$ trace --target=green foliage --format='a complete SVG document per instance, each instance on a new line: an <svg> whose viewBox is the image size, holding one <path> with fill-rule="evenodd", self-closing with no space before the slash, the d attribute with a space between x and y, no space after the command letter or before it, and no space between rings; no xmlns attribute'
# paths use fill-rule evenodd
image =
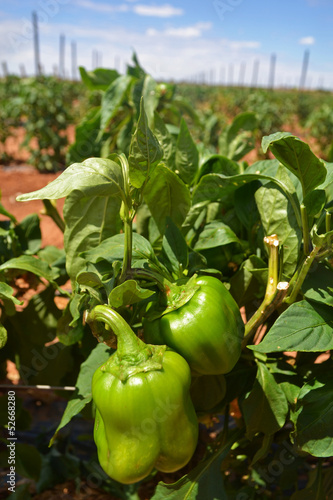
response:
<svg viewBox="0 0 333 500"><path fill-rule="evenodd" d="M238 498L310 498L315 484L318 499L330 493L328 460L332 455L332 415L330 399L332 388L332 239L333 165L318 158L306 141L280 130L283 121L298 111L282 91L275 93L270 104L266 92L260 90L228 89L204 88L204 95L189 85L187 99L202 105L207 97L215 99L210 111L191 109L181 97L187 87L159 84L146 74L134 54L133 64L123 76L112 70L80 71L85 86L101 98L94 109L90 109L76 130L76 141L67 154L72 163L57 179L40 190L20 196L20 200L65 198L65 251L60 253L40 248L39 219L32 215L20 224L0 205L2 217L0 236L1 253L0 274L1 325L0 329L1 359L16 359L28 381L57 384L77 379L75 394L68 404L53 441L57 443L70 420L90 407L92 373L107 359L115 341L112 329L101 325L92 327L93 337L85 320L94 307L107 304L129 324L139 338L148 315L162 305L164 315L184 308L198 290L193 285L194 275L219 277L247 318L240 359L219 385L215 380L204 386L213 407L198 409L198 419L207 424L220 420L209 440L203 439L192 462L171 477L149 476L152 498ZM24 459L29 450L22 450L22 472L33 481L40 474L39 488L56 481L51 463L70 464L70 476L78 475L78 461L53 452L30 470ZM15 311L20 302L14 287L16 277L28 273L45 286L22 311ZM249 164L242 160L262 134L262 153L270 158ZM125 490L109 480L109 491L117 491L119 498L135 498L140 484ZM56 356L42 367L46 344L57 338L62 342L54 341ZM55 292L67 297L67 307L61 312L54 304ZM73 291L66 293L59 287L70 276ZM297 485L300 469L308 482ZM305 99L298 112L307 115ZM230 424L239 428L235 433Z"/></svg>

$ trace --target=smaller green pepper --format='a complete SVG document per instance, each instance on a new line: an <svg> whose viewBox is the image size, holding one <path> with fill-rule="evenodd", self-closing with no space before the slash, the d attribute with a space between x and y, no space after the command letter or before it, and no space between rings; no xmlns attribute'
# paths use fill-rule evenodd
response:
<svg viewBox="0 0 333 500"><path fill-rule="evenodd" d="M94 437L101 466L108 475L121 483L128 484L142 480L150 474L154 468L163 472L173 472L185 466L191 458L195 450L198 437L198 423L189 392L191 377L190 369L187 363L180 355L164 346L153 346L144 344L134 333L119 314L107 306L96 306L85 318L93 328L96 321L104 321L118 337L117 351L100 367L94 373L92 384L92 394L96 409Z"/></svg>
<svg viewBox="0 0 333 500"><path fill-rule="evenodd" d="M194 277L190 279L197 289L190 299L175 310L166 311L156 319L151 313L155 312L153 308L149 310L143 324L145 341L154 344L165 344L183 356L189 364L191 369L197 374L207 375L212 374L224 374L231 371L239 359L241 352L241 344L244 333L244 326L239 309L235 301L225 286L219 279L210 276Z"/></svg>

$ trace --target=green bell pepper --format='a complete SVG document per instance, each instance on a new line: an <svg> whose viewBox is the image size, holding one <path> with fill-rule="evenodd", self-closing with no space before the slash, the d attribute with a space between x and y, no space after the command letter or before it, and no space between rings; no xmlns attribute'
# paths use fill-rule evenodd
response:
<svg viewBox="0 0 333 500"><path fill-rule="evenodd" d="M92 327L95 321L104 321L118 337L117 351L100 367L94 373L92 384L92 394L96 409L94 437L101 466L110 477L124 484L134 483L148 476L154 468L163 472L173 472L187 465L195 450L198 438L198 423L189 392L191 377L190 369L186 361L178 354L163 346L150 346L143 343L117 313L107 306L96 306L87 316L87 321Z"/></svg>
<svg viewBox="0 0 333 500"><path fill-rule="evenodd" d="M237 304L222 282L218 279L210 276L201 276L192 281L198 288L190 299L182 306L174 310L168 310L157 318L153 307L149 312L143 323L145 341L154 344L166 344L184 357L194 372L200 374L222 374L230 372L239 359L241 351L241 343L244 333L244 325ZM148 316L154 312L153 320Z"/></svg>

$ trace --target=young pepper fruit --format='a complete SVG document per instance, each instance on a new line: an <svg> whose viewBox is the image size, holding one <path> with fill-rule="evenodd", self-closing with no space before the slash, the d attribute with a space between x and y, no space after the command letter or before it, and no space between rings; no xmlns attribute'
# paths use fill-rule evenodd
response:
<svg viewBox="0 0 333 500"><path fill-rule="evenodd" d="M203 276L190 279L195 285L199 285L198 289L187 303L176 309L167 312L156 319L149 319L149 312L143 323L145 341L154 344L166 344L184 357L189 364L192 371L203 375L228 373L235 365L240 357L241 349L241 343L244 333L244 325L237 304L222 282L218 279L210 276Z"/></svg>
<svg viewBox="0 0 333 500"><path fill-rule="evenodd" d="M87 321L94 329L94 321L104 321L117 336L118 343L116 352L100 367L94 373L92 384L92 394L96 409L94 437L101 466L110 477L124 484L130 484L141 480L149 475L154 468L163 472L174 472L187 464L195 451L198 438L198 423L189 392L191 377L190 369L186 361L178 354L162 346L151 346L144 343L138 338L120 315L107 306L97 306L85 316Z"/></svg>

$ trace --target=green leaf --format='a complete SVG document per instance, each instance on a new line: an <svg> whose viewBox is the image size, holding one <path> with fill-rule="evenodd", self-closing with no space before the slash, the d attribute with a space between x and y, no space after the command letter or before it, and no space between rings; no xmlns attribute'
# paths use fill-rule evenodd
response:
<svg viewBox="0 0 333 500"><path fill-rule="evenodd" d="M86 71L85 67L80 66L79 69L82 81L89 90L106 90L113 81L120 76L116 70L110 69L98 68L92 71Z"/></svg>
<svg viewBox="0 0 333 500"><path fill-rule="evenodd" d="M182 117L180 125L180 129L176 145L176 157L175 155L176 168L178 172L180 177L186 184L190 185L195 177L198 169L199 159L199 154L196 146L193 140L189 131L186 122Z"/></svg>
<svg viewBox="0 0 333 500"><path fill-rule="evenodd" d="M269 434L265 434L263 439L262 446L258 449L253 458L251 465L252 466L258 462L259 461L263 459L271 452L274 435Z"/></svg>
<svg viewBox="0 0 333 500"><path fill-rule="evenodd" d="M122 234L118 234L105 240L98 246L88 251L83 253L85 259L95 264L102 260L105 260L111 264L115 261L122 261L124 257L125 243L125 237L123 232ZM149 241L145 238L137 233L133 233L132 252L132 267L142 267L148 263L153 267L159 264L152 247Z"/></svg>
<svg viewBox="0 0 333 500"><path fill-rule="evenodd" d="M139 302L152 296L156 292L141 288L135 280L128 280L114 288L109 295L109 306L116 308L133 304Z"/></svg>
<svg viewBox="0 0 333 500"><path fill-rule="evenodd" d="M1 349L6 345L7 339L7 331L5 327L0 323L0 349Z"/></svg>
<svg viewBox="0 0 333 500"><path fill-rule="evenodd" d="M239 270L231 277L230 282L231 287L230 292L240 307L248 303L253 301L253 298L262 297L264 294L267 277L265 280L265 285L261 285L260 281L257 280L257 276L253 272L253 270L261 269L265 269L267 274L267 264L261 259L255 255L251 255L248 259L243 262Z"/></svg>
<svg viewBox="0 0 333 500"><path fill-rule="evenodd" d="M226 176L230 176L239 174L240 167L238 163L224 156L217 154L215 154L208 157L202 164L199 171L200 177L207 174L212 173L222 174Z"/></svg>
<svg viewBox="0 0 333 500"><path fill-rule="evenodd" d="M75 190L79 190L86 196L102 195L107 196L121 195L123 188L123 179L121 167L115 162L109 159L97 158L90 158L80 163L75 163L70 166L53 181L41 189L33 192L21 195L16 199L19 201L28 201L38 199L56 199L65 197Z"/></svg>
<svg viewBox="0 0 333 500"><path fill-rule="evenodd" d="M21 247L23 251L28 251L32 254L36 254L40 250L41 244L41 235L39 215L35 214L30 214L21 221L15 228L15 232L18 236Z"/></svg>
<svg viewBox="0 0 333 500"><path fill-rule="evenodd" d="M0 266L0 271L12 269L31 272L38 276L46 279L47 281L52 282L58 277L58 269L50 267L47 263L33 256L27 255L21 255L20 257L14 258L9 260Z"/></svg>
<svg viewBox="0 0 333 500"><path fill-rule="evenodd" d="M242 410L247 429L246 434L250 440L259 432L267 435L271 435L281 429L285 422L288 412L288 405L286 397L282 389L281 389L268 369L262 362L257 362L258 367L257 376L252 389L242 403Z"/></svg>
<svg viewBox="0 0 333 500"><path fill-rule="evenodd" d="M256 116L254 112L243 112L236 116L231 124L228 128L228 138L229 142L235 139L238 134L243 130L249 131L253 131L257 126L257 120Z"/></svg>
<svg viewBox="0 0 333 500"><path fill-rule="evenodd" d="M256 173L245 174L247 173L228 177L221 174L208 174L202 177L199 183L195 188L193 192L193 205L208 201L217 201L232 200L232 196L235 190L248 182L256 180L263 181L270 181L276 183L285 193L293 207L295 214L299 215L299 226L300 224L299 205L296 201L293 193L290 192L290 185L285 183L284 181L266 174ZM276 168L274 168L274 175L276 175Z"/></svg>
<svg viewBox="0 0 333 500"><path fill-rule="evenodd" d="M6 283L4 282L0 282L0 299L4 301L11 301L14 305L19 305L23 303L15 297L13 295L14 291L12 287Z"/></svg>
<svg viewBox="0 0 333 500"><path fill-rule="evenodd" d="M64 236L64 244L66 252L66 269L72 281L74 281L78 273L85 269L86 261L80 255L83 251L87 251L96 247L103 241L110 237L119 231L121 225L119 217L120 204L121 204L120 198L98 195L89 197L83 196L80 191L74 191L67 197L64 207L64 218L66 225Z"/></svg>
<svg viewBox="0 0 333 500"><path fill-rule="evenodd" d="M256 191L260 188L261 184L258 180L256 180L245 184L247 185L242 186L235 191L234 200L234 206L237 216L244 226L250 231L260 218L257 206L255 200L255 196Z"/></svg>
<svg viewBox="0 0 333 500"><path fill-rule="evenodd" d="M205 226L203 230L200 234L198 239L194 246L194 250L199 251L220 246L226 245L232 243L239 243L239 240L235 233L231 230L229 226L219 221L215 221L210 223Z"/></svg>
<svg viewBox="0 0 333 500"><path fill-rule="evenodd" d="M257 190L255 194L255 198L263 226L265 235L269 235L276 234L281 245L283 245L283 271L286 276L291 276L295 270L298 260L300 248L302 240L302 232L300 228L294 211L290 201L280 187L272 183L268 183Z"/></svg>
<svg viewBox="0 0 333 500"><path fill-rule="evenodd" d="M328 497L325 490L323 486L322 473L321 464L318 464L316 468L310 472L310 478L306 488L299 490L292 494L289 500L325 500L330 497Z"/></svg>
<svg viewBox="0 0 333 500"><path fill-rule="evenodd" d="M177 175L165 166L159 165L154 171L145 187L144 194L145 200L156 223L161 234L163 234L166 226L167 217L170 217L177 226L180 228L190 207L190 194L187 187Z"/></svg>
<svg viewBox="0 0 333 500"><path fill-rule="evenodd" d="M224 487L223 478L221 471L221 463L227 456L233 444L242 434L239 430L232 434L228 442L223 446L214 454L194 468L190 473L184 476L175 483L171 484L159 483L151 500L162 500L166 498L173 500L179 500L183 499L190 500L197 500L200 498L219 500L228 500L229 497Z"/></svg>
<svg viewBox="0 0 333 500"><path fill-rule="evenodd" d="M256 128L257 124L255 113L249 112L245 112L236 116L231 125L226 128L221 135L219 141L219 150L221 154L235 161L239 160L254 148L254 138L251 132Z"/></svg>
<svg viewBox="0 0 333 500"><path fill-rule="evenodd" d="M126 75L122 75L115 79L109 86L105 91L102 98L101 108L101 112L100 135L104 131L111 120L116 114L118 112L119 108L122 103L130 85L132 81L132 77Z"/></svg>
<svg viewBox="0 0 333 500"><path fill-rule="evenodd" d="M134 66L127 65L127 74L135 77L136 78L142 78L146 75L145 71L141 66L139 62L138 58L135 52L133 52L132 56L132 60L134 64Z"/></svg>
<svg viewBox="0 0 333 500"><path fill-rule="evenodd" d="M313 245L318 247L325 248L326 246L330 246L329 247L332 252L332 249L333 229L328 232L323 234L318 234L314 229L312 236L312 241Z"/></svg>
<svg viewBox="0 0 333 500"><path fill-rule="evenodd" d="M315 352L326 351L333 348L333 320L332 311L330 307L320 304L310 303L304 300L293 304L285 311L280 315L260 344L255 346L247 346L253 350L265 353L271 352L290 351Z"/></svg>
<svg viewBox="0 0 333 500"><path fill-rule="evenodd" d="M163 159L167 166L173 170L175 169L175 159L176 149L174 141L172 135L171 135L159 114L155 111L154 118L154 126L153 130L156 137L163 151Z"/></svg>
<svg viewBox="0 0 333 500"><path fill-rule="evenodd" d="M327 170L324 161L316 157L308 145L298 138L287 132L279 132L268 136L264 137L262 141L262 148L265 154L269 148L276 158L298 178L302 184L303 198L314 189L325 181Z"/></svg>
<svg viewBox="0 0 333 500"><path fill-rule="evenodd" d="M67 405L62 417L61 421L56 430L50 442L49 446L52 446L60 429L61 429L70 422L72 418L80 412L92 399L91 386L92 378L95 370L105 362L110 356L110 349L105 344L101 343L96 346L91 352L88 358L82 363L76 384L76 389L75 393Z"/></svg>
<svg viewBox="0 0 333 500"><path fill-rule="evenodd" d="M319 302L333 307L333 270L331 266L325 262L321 262L323 263L318 263L316 267L311 268L303 283L302 287L302 291L304 295L307 300L312 301Z"/></svg>
<svg viewBox="0 0 333 500"><path fill-rule="evenodd" d="M172 219L168 218L165 233L163 237L162 244L162 248L163 254L167 259L171 266L172 272L174 272L177 277L182 275L181 271L186 269L188 265L188 248L185 239L180 231L177 226L173 223Z"/></svg>
<svg viewBox="0 0 333 500"><path fill-rule="evenodd" d="M137 188L141 188L146 180L148 178L152 175L156 167L162 158L163 152L158 141L150 129L145 111L143 99L141 99L140 108L140 114L136 130L133 135L130 147L129 160L129 171L130 183Z"/></svg>
<svg viewBox="0 0 333 500"><path fill-rule="evenodd" d="M320 189L316 189L306 195L303 201L303 205L305 206L308 217L314 217L321 213L325 205L326 201L326 194L324 190Z"/></svg>
<svg viewBox="0 0 333 500"><path fill-rule="evenodd" d="M144 79L142 91L142 96L149 126L149 127L153 127L154 118L154 114L156 109L158 105L159 99L157 91L156 93L157 83L150 75L146 75Z"/></svg>
<svg viewBox="0 0 333 500"><path fill-rule="evenodd" d="M21 311L19 311L14 315L6 318L5 326L8 332L8 337L15 342L15 357L17 365L22 381L27 385L43 384L56 385L62 385L62 381L68 377L73 369L73 355L70 349L55 340L57 324L62 312L56 307L54 300L55 291L53 287L49 286L39 294L34 295L29 301L28 305Z"/></svg>
<svg viewBox="0 0 333 500"><path fill-rule="evenodd" d="M332 432L333 410L332 392L333 390L333 379L330 373L328 376L321 379L311 381L304 386L299 393L295 412L293 416L293 421L295 428L293 435L295 443L304 451L316 457L331 457L333 454L333 436Z"/></svg>
<svg viewBox="0 0 333 500"><path fill-rule="evenodd" d="M75 127L75 142L70 146L66 156L66 161L69 165L75 162L80 162L90 157L100 156L101 146L101 140L97 139L99 134L101 114L101 110L100 107L95 107L88 111L80 123Z"/></svg>

